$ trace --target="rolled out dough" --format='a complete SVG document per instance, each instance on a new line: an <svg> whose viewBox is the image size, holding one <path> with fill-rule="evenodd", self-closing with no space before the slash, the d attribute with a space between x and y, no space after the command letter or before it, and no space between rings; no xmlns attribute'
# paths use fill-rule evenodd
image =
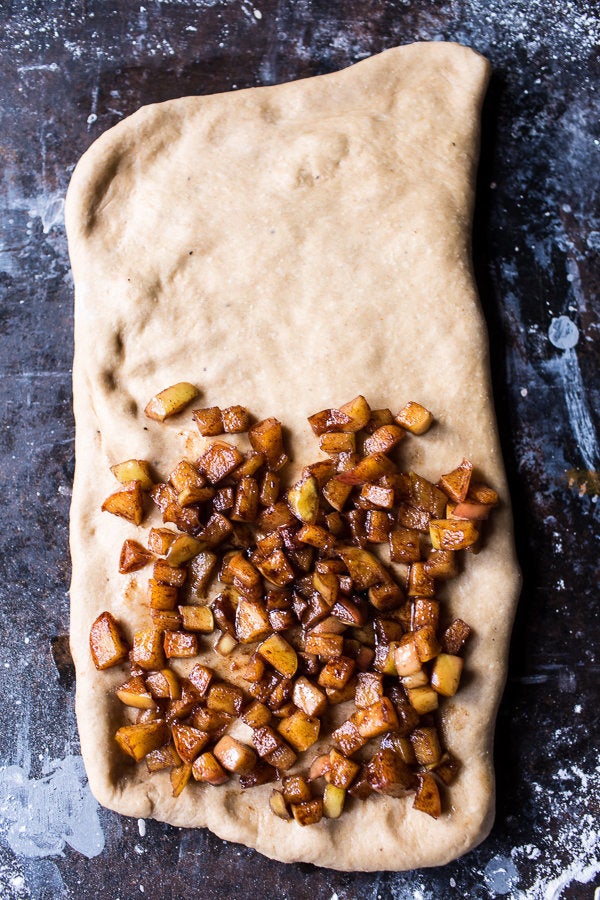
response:
<svg viewBox="0 0 600 900"><path fill-rule="evenodd" d="M180 826L206 826L222 838L243 843L273 858L351 870L396 870L441 864L466 852L489 833L494 807L492 744L495 715L506 673L508 643L519 586L508 497L491 396L486 330L475 291L470 258L470 237L481 106L490 68L483 58L465 47L446 42L394 48L338 73L277 86L175 100L143 108L99 138L78 163L68 194L66 214L76 298L74 397L76 420L76 469L71 518L72 572L71 644L77 672L77 712L82 749L92 791L101 803L128 816L153 817ZM151 460L165 478L194 430L188 413L159 425L142 413L150 395L180 380L195 382L202 391L199 406L245 404L257 417L276 416L287 425L295 468L318 457L306 416L364 393L374 408L417 400L436 413L437 424L425 437L405 441L405 464L434 480L468 456L503 499L480 555L467 558L464 575L444 587L444 604L474 627L464 687L443 705L442 730L447 745L464 766L451 791L451 807L437 822L411 809L413 801L374 797L334 820L305 828L276 819L267 807L271 785L247 791L192 785L173 800L167 773L149 776L143 764L135 766L115 745L114 732L123 722L123 710L112 690L123 678L123 670L95 671L87 644L91 623L104 608L127 623L128 634L148 623L136 579L117 574L117 560L123 538L138 536L135 528L99 510L114 484L107 467L132 456Z"/></svg>

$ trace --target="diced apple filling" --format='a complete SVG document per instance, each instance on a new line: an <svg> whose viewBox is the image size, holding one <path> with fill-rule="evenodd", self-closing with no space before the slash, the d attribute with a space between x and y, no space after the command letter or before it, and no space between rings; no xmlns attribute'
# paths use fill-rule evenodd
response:
<svg viewBox="0 0 600 900"><path fill-rule="evenodd" d="M101 507L138 527L143 522L145 493L154 501L166 527L150 527L145 545L130 537L123 542L118 571L130 575L153 563L147 596L151 625L134 633L131 649L123 629L108 610L100 614L90 629L90 651L97 670L129 662L130 673L115 692L136 722L118 728L115 738L122 750L136 761L145 760L149 773L169 769L174 797L203 784L218 786L236 778L242 791L281 779L281 789L271 790L269 805L276 816L303 826L342 816L347 803L379 793L398 798L414 792L414 807L438 819L460 763L443 745L434 718L440 702L459 691L470 625L448 614L447 603L437 596L438 583L458 576L460 550L479 550L485 520L499 501L497 493L473 475L473 464L465 459L435 484L414 471L403 471L399 462L407 433L422 435L433 423L433 414L419 403L408 402L394 418L389 408L374 410L361 394L337 408L326 409L308 418L325 458L305 466L295 483L285 482L284 468L288 460L282 424L272 416L254 423L245 406L207 407L193 411L194 420L202 437L247 433L234 444L221 440L206 442L200 459L181 459L164 482L154 480L148 461L132 458L111 468L121 486ZM199 393L193 385L183 381L154 396L145 413L159 422L182 411ZM209 641L232 676L228 681L201 660ZM293 769L311 748L326 739L330 747L315 756L304 774ZM251 746L228 732L238 718L251 736ZM336 707L342 710L332 731L328 712Z"/></svg>

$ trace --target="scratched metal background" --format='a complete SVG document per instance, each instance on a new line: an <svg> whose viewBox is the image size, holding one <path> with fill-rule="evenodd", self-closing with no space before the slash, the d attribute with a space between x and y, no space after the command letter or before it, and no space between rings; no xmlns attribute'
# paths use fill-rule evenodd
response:
<svg viewBox="0 0 600 900"><path fill-rule="evenodd" d="M585 0L229 0L79 0L0 0L0 308L2 528L0 556L0 728L0 899L8 898L242 898L406 898L489 897L592 898L600 880L598 856L598 465L598 295L599 207L598 5ZM62 215L63 198L74 163L95 137L146 102L270 83L332 71L397 43L440 38L461 41L488 55L496 69L486 105L475 239L476 268L492 342L496 400L514 503L525 586L515 629L507 689L501 706L497 741L498 813L492 836L478 849L447 868L404 874L354 875L279 864L203 833L122 818L98 808L86 789L73 710L74 684L67 643L69 562L67 521L73 464L73 424L71 411L72 289Z"/></svg>

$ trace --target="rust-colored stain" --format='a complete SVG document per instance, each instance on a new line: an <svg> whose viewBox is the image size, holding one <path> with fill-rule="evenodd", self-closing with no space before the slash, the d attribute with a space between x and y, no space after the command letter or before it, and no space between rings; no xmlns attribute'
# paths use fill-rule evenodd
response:
<svg viewBox="0 0 600 900"><path fill-rule="evenodd" d="M568 487L577 491L580 496L588 495L597 497L600 493L600 473L596 471L583 469L571 469L566 472L566 476Z"/></svg>

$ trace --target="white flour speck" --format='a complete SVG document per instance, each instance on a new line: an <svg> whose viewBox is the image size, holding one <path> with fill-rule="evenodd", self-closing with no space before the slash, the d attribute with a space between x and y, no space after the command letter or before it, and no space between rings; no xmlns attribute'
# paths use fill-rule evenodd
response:
<svg viewBox="0 0 600 900"><path fill-rule="evenodd" d="M548 332L548 336L551 343L559 349L569 349L575 347L579 339L579 331L575 323L566 316L561 316L552 320Z"/></svg>

